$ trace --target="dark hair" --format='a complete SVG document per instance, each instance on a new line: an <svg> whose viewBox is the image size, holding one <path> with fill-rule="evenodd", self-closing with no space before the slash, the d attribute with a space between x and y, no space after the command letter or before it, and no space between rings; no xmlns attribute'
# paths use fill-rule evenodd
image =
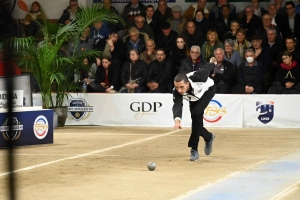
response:
<svg viewBox="0 0 300 200"><path fill-rule="evenodd" d="M165 55L166 53L164 48L163 48L159 48L155 51L157 52L158 51L162 51Z"/></svg>
<svg viewBox="0 0 300 200"><path fill-rule="evenodd" d="M238 28L236 32L236 34L239 33L241 33L245 35L246 37L246 33L245 29L241 28Z"/></svg>
<svg viewBox="0 0 300 200"><path fill-rule="evenodd" d="M285 3L285 7L288 5L292 5L293 8L295 8L295 5L293 1L289 1Z"/></svg>
<svg viewBox="0 0 300 200"><path fill-rule="evenodd" d="M188 81L188 79L186 75L184 74L177 74L174 79L175 82L179 82L184 81L184 83L187 83Z"/></svg>
<svg viewBox="0 0 300 200"><path fill-rule="evenodd" d="M146 11L148 8L152 8L154 11L154 6L152 5L148 5L147 7L146 5Z"/></svg>
<svg viewBox="0 0 300 200"><path fill-rule="evenodd" d="M199 12L201 12L204 18L205 16L204 11L201 9L197 9L195 13L195 15Z"/></svg>
<svg viewBox="0 0 300 200"><path fill-rule="evenodd" d="M230 25L234 23L240 24L238 20L232 20L230 24Z"/></svg>
<svg viewBox="0 0 300 200"><path fill-rule="evenodd" d="M289 39L289 40L293 40L294 43L296 43L296 39L295 38L291 36L287 36L285 39L285 41Z"/></svg>
<svg viewBox="0 0 300 200"><path fill-rule="evenodd" d="M230 11L230 8L228 4L224 5L221 7L221 11L224 7L227 7Z"/></svg>
<svg viewBox="0 0 300 200"><path fill-rule="evenodd" d="M105 59L109 61L110 63L112 61L111 57L105 56L102 58L102 60Z"/></svg>
<svg viewBox="0 0 300 200"><path fill-rule="evenodd" d="M281 55L281 57L284 56L292 57L292 53L288 51L284 51Z"/></svg>
<svg viewBox="0 0 300 200"><path fill-rule="evenodd" d="M179 35L176 39L176 45L177 43L177 39L179 39L179 38L183 39L183 40L185 43L184 48L186 56L189 57L190 53L190 51L187 45L185 36L183 35Z"/></svg>

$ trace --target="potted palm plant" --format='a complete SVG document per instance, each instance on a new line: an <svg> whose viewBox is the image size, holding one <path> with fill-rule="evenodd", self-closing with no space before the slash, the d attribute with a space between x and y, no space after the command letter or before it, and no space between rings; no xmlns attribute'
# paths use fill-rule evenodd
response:
<svg viewBox="0 0 300 200"><path fill-rule="evenodd" d="M94 4L90 7L80 7L80 12L77 13L74 21L66 25L60 26L49 22L48 20L44 19L43 23L39 24L40 30L40 35L36 38L32 37L24 38L12 38L6 41L5 40L5 45L16 53L17 61L20 67L24 68L32 73L36 80L40 90L44 109L55 108L62 107L69 96L68 92L72 91L75 87L75 85L69 82L70 78L74 73L78 72L83 65L81 65L84 58L93 58L97 56L100 56L101 52L94 50L88 50L75 53L72 55L67 57L60 54L62 45L72 39L79 41L79 39L84 30L94 22L99 20L114 23L120 21L124 24L123 20L119 16L103 7L102 4ZM67 113L67 107L65 112Z"/></svg>

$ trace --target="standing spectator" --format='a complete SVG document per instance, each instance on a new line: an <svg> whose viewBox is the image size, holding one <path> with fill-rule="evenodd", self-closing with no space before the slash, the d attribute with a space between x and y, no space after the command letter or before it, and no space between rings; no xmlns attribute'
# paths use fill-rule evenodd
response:
<svg viewBox="0 0 300 200"><path fill-rule="evenodd" d="M225 51L225 55L224 59L232 63L233 65L233 72L236 73L238 68L240 65L242 61L240 56L239 52L238 52L233 49L234 43L235 42L231 39L226 39L224 42Z"/></svg>
<svg viewBox="0 0 300 200"><path fill-rule="evenodd" d="M182 9L181 8L179 5L176 5L172 7L172 17L166 20L171 24L172 31L173 30L178 33L179 36L185 29L186 25L186 19L181 16Z"/></svg>
<svg viewBox="0 0 300 200"><path fill-rule="evenodd" d="M146 50L140 54L139 59L140 59L146 62L149 67L150 62L156 60L156 56L155 43L153 39L148 39L146 42Z"/></svg>
<svg viewBox="0 0 300 200"><path fill-rule="evenodd" d="M205 16L203 11L201 10L197 10L195 14L195 18L191 20L195 23L196 27L197 32L198 31L201 31L205 37L210 27L209 21Z"/></svg>
<svg viewBox="0 0 300 200"><path fill-rule="evenodd" d="M93 39L90 38L90 29L88 26L84 31L82 35L80 36L79 40L72 39L69 43L68 46L68 50L71 56L72 55L76 54L82 51L88 50L93 48Z"/></svg>
<svg viewBox="0 0 300 200"><path fill-rule="evenodd" d="M190 72L197 71L204 66L205 62L204 64L202 57L201 59L201 50L199 46L192 46L190 51L190 55L189 57L182 60L181 65L179 69L179 73L184 74L186 74Z"/></svg>
<svg viewBox="0 0 300 200"><path fill-rule="evenodd" d="M130 60L126 61L123 65L121 73L121 83L123 86L120 90L121 93L141 93L145 92L145 86L147 75L147 65L144 61L139 59L139 54L137 50L136 49L132 49L129 53L130 53Z"/></svg>
<svg viewBox="0 0 300 200"><path fill-rule="evenodd" d="M242 59L243 61L244 59L244 54L245 50L252 46L251 41L250 43L247 39L246 41L246 32L243 28L239 28L236 32L236 39L234 45L234 50L238 51L239 52Z"/></svg>
<svg viewBox="0 0 300 200"><path fill-rule="evenodd" d="M240 27L244 29L246 32L246 38L250 38L254 35L256 27L262 26L262 23L261 18L255 15L254 16L254 11L252 7L250 6L246 6L245 9L245 16L243 17L242 18L240 22Z"/></svg>
<svg viewBox="0 0 300 200"><path fill-rule="evenodd" d="M230 24L230 30L227 31L223 36L223 40L224 42L227 38L228 39L236 40L236 33L237 31L240 27L239 22L236 20L232 20Z"/></svg>
<svg viewBox="0 0 300 200"><path fill-rule="evenodd" d="M262 64L254 59L254 50L252 49L246 49L245 54L246 61L242 63L238 69L238 84L233 87L232 89L232 93L237 94L258 94L262 93L263 89L262 88L262 80L264 72L263 71Z"/></svg>
<svg viewBox="0 0 300 200"><path fill-rule="evenodd" d="M146 22L144 23L150 27L151 27L153 34L154 32L154 38L156 34L157 35L158 31L160 31L161 23L161 21L155 16L154 15L154 7L152 5L148 5L146 8L146 12L145 16Z"/></svg>
<svg viewBox="0 0 300 200"><path fill-rule="evenodd" d="M295 11L295 6L294 2L290 1L289 1L287 2L286 2L285 6L287 13L288 14L284 16L283 21L283 38L285 38L289 36L296 38L298 40L300 40L300 14L296 14Z"/></svg>
<svg viewBox="0 0 300 200"><path fill-rule="evenodd" d="M219 48L223 48L224 49L223 43L218 39L218 35L216 30L212 29L210 30L209 30L206 37L207 41L203 44L201 50L202 50L201 54L202 54L203 61L206 63L207 62L209 62L210 58L213 57L213 53L215 49Z"/></svg>
<svg viewBox="0 0 300 200"><path fill-rule="evenodd" d="M167 19L171 17L172 17L172 12L171 8L167 6L167 4L166 0L159 0L158 2L158 6L156 10L155 11L154 16L156 16L161 22L162 23L166 22Z"/></svg>
<svg viewBox="0 0 300 200"><path fill-rule="evenodd" d="M278 67L278 71L276 77L276 81L274 85L270 88L268 93L271 94L300 94L300 67L296 61L293 58L291 53L287 51L284 51L281 57L282 58L282 62Z"/></svg>
<svg viewBox="0 0 300 200"><path fill-rule="evenodd" d="M176 47L176 39L178 35L175 31L171 29L171 26L169 22L164 22L161 27L161 30L158 35L157 40L156 47L159 48L163 48L165 51L166 55L169 55L170 51Z"/></svg>
<svg viewBox="0 0 300 200"><path fill-rule="evenodd" d="M198 10L202 10L204 14L203 14L208 20L209 18L209 11L206 6L207 0L198 0L198 3L190 6L186 11L183 16L185 18L188 20L192 20L196 15L196 11Z"/></svg>
<svg viewBox="0 0 300 200"><path fill-rule="evenodd" d="M230 16L235 17L236 15L236 10L235 6L228 3L227 0L219 0L211 7L210 16L210 20L212 21L220 17L221 15L221 9L223 5L228 5L230 8Z"/></svg>
<svg viewBox="0 0 300 200"><path fill-rule="evenodd" d="M111 32L108 37L108 38L105 39L106 42L105 47L103 53L103 57L111 58L111 61L112 59L114 63L118 64L118 66L121 66L121 62L123 61L123 56L124 44L122 40L118 38L118 36L117 32Z"/></svg>
<svg viewBox="0 0 300 200"><path fill-rule="evenodd" d="M196 31L196 27L194 22L192 21L191 21L187 23L187 27L185 31L181 34L186 38L186 43L188 48L190 49L192 45L193 46L196 45L201 47L205 40L205 36L203 34L200 30Z"/></svg>
<svg viewBox="0 0 300 200"><path fill-rule="evenodd" d="M255 15L261 18L263 15L267 13L267 11L262 7L260 7L260 0L251 0L251 4L253 8L254 12Z"/></svg>
<svg viewBox="0 0 300 200"><path fill-rule="evenodd" d="M97 48L102 50L104 47L101 48L100 46L100 49L98 44L101 39L106 38L107 38L110 33L110 31L102 21L95 21L93 25L90 30L90 38L92 38L94 42L93 43L93 48L95 49Z"/></svg>
<svg viewBox="0 0 300 200"><path fill-rule="evenodd" d="M158 49L156 52L156 60L152 61L150 64L149 72L147 76L147 80L146 82L149 89L149 93L171 93L172 88L171 72L170 70L171 66L171 62L167 59L166 61L166 55L163 49Z"/></svg>
<svg viewBox="0 0 300 200"><path fill-rule="evenodd" d="M31 6L31 10L26 14L24 22L25 26L25 33L26 37L32 36L34 37L38 36L39 26L38 24L43 24L44 20L46 20L46 17L44 12L39 2L35 1L34 1Z"/></svg>
<svg viewBox="0 0 300 200"><path fill-rule="evenodd" d="M121 16L126 24L127 24L127 27L131 27L134 26L134 21L135 17L139 15L144 16L145 14L145 12L146 6L137 0L130 0L130 3L129 3L125 6L123 11L121 15Z"/></svg>
<svg viewBox="0 0 300 200"><path fill-rule="evenodd" d="M214 80L214 84L216 87L216 93L223 94L229 94L231 90L231 84L233 83L234 77L233 71L233 67L232 63L224 59L225 55L223 49L219 48L218 48L214 51L214 55L217 62L216 63L210 63L206 65L212 65L212 73L209 77Z"/></svg>
<svg viewBox="0 0 300 200"><path fill-rule="evenodd" d="M74 20L76 16L76 13L81 11L80 10L80 9L78 5L78 0L70 0L69 3L69 7L68 7L64 10L62 15L58 21L58 23L64 25L68 24Z"/></svg>
<svg viewBox="0 0 300 200"><path fill-rule="evenodd" d="M124 39L125 44L124 45L125 49L124 52L128 60L129 56L130 58L129 54L130 50L134 49L137 50L138 54L142 53L145 49L145 40L149 39L148 36L144 37L145 36L141 33L139 33L138 29L134 27L130 28L128 32L129 32L129 37L125 36Z"/></svg>
<svg viewBox="0 0 300 200"><path fill-rule="evenodd" d="M150 38L154 40L155 38L154 39L154 34L151 27L145 23L145 18L142 16L138 16L134 19L135 23L135 26L139 31L141 33L147 34L149 37Z"/></svg>

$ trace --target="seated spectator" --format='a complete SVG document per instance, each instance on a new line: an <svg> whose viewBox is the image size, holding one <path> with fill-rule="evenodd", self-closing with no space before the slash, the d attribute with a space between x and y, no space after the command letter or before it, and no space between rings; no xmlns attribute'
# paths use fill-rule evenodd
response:
<svg viewBox="0 0 300 200"><path fill-rule="evenodd" d="M210 28L209 20L205 17L204 12L201 10L197 10L195 14L195 18L194 18L191 20L195 23L196 27L196 31L201 31L203 33L204 37L205 37L207 33ZM206 1L204 0L203 0L201 1Z"/></svg>
<svg viewBox="0 0 300 200"><path fill-rule="evenodd" d="M182 9L181 8L179 5L176 5L172 7L172 17L171 17L166 21L170 23L172 30L173 30L178 33L179 36L184 30L185 30L187 21L186 20L186 19L181 16Z"/></svg>
<svg viewBox="0 0 300 200"><path fill-rule="evenodd" d="M210 78L214 80L214 84L216 87L216 93L223 94L229 94L231 90L231 84L233 83L234 79L233 67L232 63L225 60L224 57L225 57L224 50L221 48L217 48L214 52L214 57L209 61L213 60L212 59L217 61L215 63L213 62L208 65L213 65L209 68L213 69L210 75Z"/></svg>
<svg viewBox="0 0 300 200"><path fill-rule="evenodd" d="M283 17L283 31L282 29L283 38L285 38L289 36L296 38L298 39L296 40L300 40L300 14L296 14L295 11L295 6L294 2L290 1L289 1L285 3L285 6L287 13L288 14Z"/></svg>
<svg viewBox="0 0 300 200"><path fill-rule="evenodd" d="M205 37L201 31L199 30L196 31L196 27L194 22L192 21L191 21L187 23L187 27L185 31L181 34L186 38L186 43L189 49L192 48L190 47L196 45L198 46L202 46L205 40Z"/></svg>
<svg viewBox="0 0 300 200"><path fill-rule="evenodd" d="M94 40L93 44L93 48L96 49L104 49L104 47L100 47L99 44L98 44L101 39L106 38L107 38L110 32L110 31L102 21L95 21L93 25L94 26L90 28L90 35L89 37Z"/></svg>
<svg viewBox="0 0 300 200"><path fill-rule="evenodd" d="M78 0L69 0L69 7L68 7L64 10L62 15L58 21L58 23L64 25L68 24L74 20L76 16L76 13L81 11L80 10L80 9L78 5Z"/></svg>
<svg viewBox="0 0 300 200"><path fill-rule="evenodd" d="M167 6L167 4L166 0L159 0L158 2L158 6L156 10L155 11L154 16L158 18L161 22L162 23L166 22L166 20L171 17L172 17L172 12L171 8Z"/></svg>
<svg viewBox="0 0 300 200"><path fill-rule="evenodd" d="M119 72L115 70L115 67L110 58L104 57L103 58L100 66L97 67L96 75L95 77L95 81L93 82L88 82L88 92L92 92L111 93L117 88L115 88L118 84L119 76Z"/></svg>
<svg viewBox="0 0 300 200"><path fill-rule="evenodd" d="M233 72L236 73L242 61L240 55L237 51L233 49L234 43L235 42L231 39L226 39L224 42L225 51L225 55L224 59L232 63L233 65Z"/></svg>
<svg viewBox="0 0 300 200"><path fill-rule="evenodd" d="M293 60L292 55L290 52L286 51L282 53L282 62L278 67L278 71L275 80L275 84L270 88L268 93L271 94L300 94L300 67L297 62Z"/></svg>
<svg viewBox="0 0 300 200"><path fill-rule="evenodd" d="M167 58L170 52L170 51L176 47L176 39L178 35L175 31L171 29L171 26L169 22L164 22L161 27L161 31L159 32L157 37L156 48L162 48L164 49L167 56Z"/></svg>
<svg viewBox="0 0 300 200"><path fill-rule="evenodd" d="M269 69L271 66L270 50L269 50L268 46L262 46L262 40L260 36L256 35L255 35L251 37L252 50L253 48L254 52L254 59L261 63L263 68L264 73L266 73Z"/></svg>
<svg viewBox="0 0 300 200"><path fill-rule="evenodd" d="M126 56L127 60L129 57L129 51L133 49L137 50L138 54L142 53L145 49L145 41L150 38L148 38L148 35L144 35L143 33L140 33L138 29L134 27L133 27L128 30L129 34L129 35L124 37L124 52Z"/></svg>
<svg viewBox="0 0 300 200"><path fill-rule="evenodd" d="M201 52L203 60L205 63L209 61L212 56L213 58L213 53L215 49L219 48L223 48L224 49L223 43L218 39L218 35L216 30L212 29L208 31L207 36L206 35L207 40L202 46L201 51L203 52Z"/></svg>
<svg viewBox="0 0 300 200"><path fill-rule="evenodd" d="M149 73L148 73L146 82L149 89L149 93L171 93L173 86L172 88L171 69L171 62L167 59L166 61L166 55L163 49L158 49L156 52L156 60L155 60L150 63Z"/></svg>
<svg viewBox="0 0 300 200"><path fill-rule="evenodd" d="M238 80L238 84L233 87L232 89L232 93L237 94L258 94L262 93L263 89L262 88L262 81L264 72L263 71L262 64L254 59L254 50L252 49L246 49L245 54L246 61L241 64L238 69L238 73L237 76Z"/></svg>
<svg viewBox="0 0 300 200"><path fill-rule="evenodd" d="M172 79L173 80L175 76L179 73L179 69L181 65L181 61L184 59L189 57L190 55L189 49L186 44L185 38L182 36L178 36L176 40L176 45L177 45L172 51L171 49L170 55L169 57L172 62L173 66L173 70Z"/></svg>
<svg viewBox="0 0 300 200"><path fill-rule="evenodd" d="M25 26L25 33L26 37L32 36L35 37L37 36L39 29L39 25L37 24L43 24L43 20L46 20L46 17L39 2L35 1L34 1L31 6L31 10L26 14L24 22Z"/></svg>
<svg viewBox="0 0 300 200"><path fill-rule="evenodd" d="M230 24L230 30L227 31L223 36L223 40L224 42L227 38L228 39L236 40L236 33L239 28L240 28L239 23L237 20L232 20Z"/></svg>
<svg viewBox="0 0 300 200"><path fill-rule="evenodd" d="M82 51L88 50L93 48L93 39L90 38L90 29L88 26L84 31L84 33L80 36L79 40L71 39L71 40L68 45L68 50L71 56Z"/></svg>
<svg viewBox="0 0 300 200"><path fill-rule="evenodd" d="M106 23L106 27L111 31L109 32L115 31L113 32L118 32L124 29L124 27L121 23L121 22L116 23L106 22L104 23ZM112 6L112 0L103 0L103 7L107 9L108 10L109 10L117 15L119 15L119 13L117 9ZM124 36L120 37L118 38L122 38L125 36L123 35Z"/></svg>
<svg viewBox="0 0 300 200"><path fill-rule="evenodd" d="M74 73L74 82L79 82L82 87L82 85L83 82L87 82L87 84L88 84L95 81L95 78L97 67L98 66L101 64L101 60L98 58L97 57L95 63L91 64L88 58L84 58L83 61L83 67L78 70L80 71Z"/></svg>
<svg viewBox="0 0 300 200"><path fill-rule="evenodd" d="M287 47L283 50L286 50L292 54L293 60L294 60L298 63L300 63L300 49L296 47L296 42L295 38L291 37L287 37L285 41L285 46ZM280 59L278 63L282 62L280 61Z"/></svg>
<svg viewBox="0 0 300 200"><path fill-rule="evenodd" d="M14 60L9 57L8 52L4 49L3 49L1 45L0 50L0 76L16 75L20 75L21 73L20 69L18 67L14 61Z"/></svg>
<svg viewBox="0 0 300 200"><path fill-rule="evenodd" d="M146 23L145 24L149 26L152 30L152 31L154 34L154 39L156 35L160 30L161 25L161 21L155 16L154 15L154 7L152 5L148 5L146 8L146 12L145 17L146 21L145 21Z"/></svg>
<svg viewBox="0 0 300 200"><path fill-rule="evenodd" d="M206 6L207 0L198 0L198 3L196 4L191 5L186 11L183 16L185 18L188 20L193 20L191 19L195 18L196 12L198 10L202 10L203 14L203 17L206 17L206 19L209 19L209 11Z"/></svg>
<svg viewBox="0 0 300 200"><path fill-rule="evenodd" d="M202 58L201 55L201 50L199 46L192 46L190 51L190 55L189 57L184 59L181 61L181 65L179 69L179 73L184 74L186 74L190 72L197 71L202 67L203 67L205 63Z"/></svg>
<svg viewBox="0 0 300 200"><path fill-rule="evenodd" d="M256 27L262 26L262 23L261 18L255 15L254 16L254 11L252 7L250 6L246 6L245 9L245 16L242 17L240 21L240 27L244 29L246 32L246 38L250 38L254 35Z"/></svg>
<svg viewBox="0 0 300 200"><path fill-rule="evenodd" d="M142 16L138 16L134 19L135 25L135 26L139 31L140 33L147 34L149 37L150 38L154 40L155 38L154 39L154 34L151 27L145 23L145 18Z"/></svg>
<svg viewBox="0 0 300 200"><path fill-rule="evenodd" d="M283 23L282 16L278 15L277 14L277 8L275 4L270 4L269 6L268 13L270 16L272 20L271 23L273 27L278 29L280 31L280 35L278 32L278 36L279 34L281 38L281 32L283 27Z"/></svg>
<svg viewBox="0 0 300 200"><path fill-rule="evenodd" d="M281 4L283 4L283 0L274 0L275 6L276 4L277 11L277 15L279 15L281 17L285 16L287 13L284 5Z"/></svg>
<svg viewBox="0 0 300 200"><path fill-rule="evenodd" d="M219 18L221 15L221 9L223 5L228 5L230 8L230 16L235 17L236 15L236 9L234 5L230 4L229 4L227 0L218 0L211 8L210 14L210 18L208 18L212 21Z"/></svg>
<svg viewBox="0 0 300 200"><path fill-rule="evenodd" d="M123 56L124 44L121 39L118 38L118 36L117 32L114 32L114 31L109 34L108 38L105 39L106 44L103 52L103 57L111 58L115 64L117 62L121 67L121 63L123 60Z"/></svg>
<svg viewBox="0 0 300 200"><path fill-rule="evenodd" d="M255 15L261 18L263 15L267 13L267 9L266 11L263 7L260 7L260 0L251 0L251 4L253 8L254 12L254 16Z"/></svg>
<svg viewBox="0 0 300 200"><path fill-rule="evenodd" d="M242 59L243 61L244 59L244 51L252 46L251 41L250 43L247 39L246 41L246 32L243 28L239 28L236 32L236 39L234 45L234 50L238 51L239 52Z"/></svg>
<svg viewBox="0 0 300 200"><path fill-rule="evenodd" d="M149 67L150 62L156 60L156 56L155 43L153 39L148 39L146 42L146 50L140 54L139 59L140 59L146 62Z"/></svg>
<svg viewBox="0 0 300 200"><path fill-rule="evenodd" d="M139 0L130 0L130 2L125 6L123 11L121 15L128 28L134 26L134 21L135 17L139 16L139 15L143 16L145 15L145 11L146 7L143 3L139 2Z"/></svg>
<svg viewBox="0 0 300 200"><path fill-rule="evenodd" d="M147 69L147 65L144 61L139 59L139 52L135 49L133 49L129 51L130 55L130 60L125 62L123 65L121 73L121 83L123 86L120 90L121 93L141 93L145 92L146 87Z"/></svg>

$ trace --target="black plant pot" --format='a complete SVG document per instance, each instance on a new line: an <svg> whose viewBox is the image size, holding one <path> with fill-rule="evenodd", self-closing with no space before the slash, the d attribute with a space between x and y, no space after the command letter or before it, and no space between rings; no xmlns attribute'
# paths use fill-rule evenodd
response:
<svg viewBox="0 0 300 200"><path fill-rule="evenodd" d="M61 107L49 108L52 109L58 114L58 127L64 127L67 117L68 113L68 106L63 106Z"/></svg>

